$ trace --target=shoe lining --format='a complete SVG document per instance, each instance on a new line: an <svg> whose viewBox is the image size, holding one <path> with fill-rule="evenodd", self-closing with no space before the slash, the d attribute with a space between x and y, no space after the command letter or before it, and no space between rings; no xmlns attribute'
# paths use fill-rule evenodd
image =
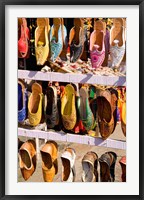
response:
<svg viewBox="0 0 144 200"><path fill-rule="evenodd" d="M24 166L26 166L26 167L28 170L31 166L31 160L29 155L27 151L22 149L21 149L19 153L20 153L21 159Z"/></svg>
<svg viewBox="0 0 144 200"><path fill-rule="evenodd" d="M87 162L83 162L82 166L83 164L84 181L85 182L92 182L93 178L93 173L92 169L93 171L92 166L91 164Z"/></svg>
<svg viewBox="0 0 144 200"><path fill-rule="evenodd" d="M61 157L62 161L62 165L63 169L62 178L63 181L67 181L69 177L70 173L70 161L68 159Z"/></svg>

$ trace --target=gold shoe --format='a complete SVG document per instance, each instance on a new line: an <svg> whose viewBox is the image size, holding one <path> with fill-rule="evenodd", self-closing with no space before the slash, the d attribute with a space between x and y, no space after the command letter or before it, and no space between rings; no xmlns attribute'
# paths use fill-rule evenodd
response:
<svg viewBox="0 0 144 200"><path fill-rule="evenodd" d="M35 82L32 86L32 92L29 98L28 103L28 115L29 121L32 126L35 126L39 124L41 120L42 116L42 103L43 97L42 88L40 84L36 83Z"/></svg>
<svg viewBox="0 0 144 200"><path fill-rule="evenodd" d="M20 149L19 150L19 164L23 178L27 181L34 172L36 168L36 145L34 140L29 140L27 141L21 145Z"/></svg>
<svg viewBox="0 0 144 200"><path fill-rule="evenodd" d="M45 182L52 182L54 178L55 174L57 174L58 170L58 164L57 159L58 147L56 142L54 141L48 141L42 148L40 151L41 152L42 162L42 166L43 178Z"/></svg>
<svg viewBox="0 0 144 200"><path fill-rule="evenodd" d="M37 65L43 65L47 59L47 58L49 54L49 43L48 39L49 25L49 18L37 18L37 28L35 30L35 49L36 55Z"/></svg>
<svg viewBox="0 0 144 200"><path fill-rule="evenodd" d="M62 120L64 127L68 130L72 130L74 127L76 123L76 115L75 98L75 91L74 87L70 84L68 84L67 86L66 84L65 91L64 95L61 98L61 110Z"/></svg>

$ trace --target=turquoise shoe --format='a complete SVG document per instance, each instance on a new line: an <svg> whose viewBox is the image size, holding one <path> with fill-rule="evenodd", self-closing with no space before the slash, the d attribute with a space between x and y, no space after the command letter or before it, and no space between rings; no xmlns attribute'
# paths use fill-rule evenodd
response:
<svg viewBox="0 0 144 200"><path fill-rule="evenodd" d="M54 24L52 26L50 30L50 44L51 56L50 60L54 62L59 56L61 54L63 46L62 31L61 19L59 18L55 18L54 20Z"/></svg>

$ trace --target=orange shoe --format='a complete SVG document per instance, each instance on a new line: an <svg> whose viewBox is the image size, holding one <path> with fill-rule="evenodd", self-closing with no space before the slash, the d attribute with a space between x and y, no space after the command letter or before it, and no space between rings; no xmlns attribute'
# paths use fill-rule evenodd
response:
<svg viewBox="0 0 144 200"><path fill-rule="evenodd" d="M54 141L48 141L41 149L40 151L42 159L42 166L43 178L45 182L52 182L54 178L55 174L57 174L58 170L58 164L57 159L58 147L56 142Z"/></svg>
<svg viewBox="0 0 144 200"><path fill-rule="evenodd" d="M19 150L19 164L23 178L26 180L28 180L32 175L35 171L36 167L36 144L34 140L29 140L27 141L21 145L20 149Z"/></svg>

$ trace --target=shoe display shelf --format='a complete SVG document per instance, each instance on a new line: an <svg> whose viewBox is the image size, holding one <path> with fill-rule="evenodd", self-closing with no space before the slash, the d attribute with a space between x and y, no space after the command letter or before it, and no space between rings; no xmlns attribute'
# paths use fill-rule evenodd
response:
<svg viewBox="0 0 144 200"><path fill-rule="evenodd" d="M40 128L34 127L36 128L31 128L23 126L22 127L18 127L18 136L22 136L27 137L38 139L52 140L59 141L75 143L82 144L92 145L106 147L120 149L126 149L126 141L107 138L108 139L104 140L100 137L94 137L86 135L82 135L67 133L60 131L57 132L55 131L45 129L46 125L41 125L44 126ZM103 76L88 74L76 74L68 73L48 72L34 71L22 70L18 70L18 78L23 79L35 80L48 81L68 82L73 83L77 83L98 84L102 85L119 86L125 86L126 84L126 77L124 76Z"/></svg>

